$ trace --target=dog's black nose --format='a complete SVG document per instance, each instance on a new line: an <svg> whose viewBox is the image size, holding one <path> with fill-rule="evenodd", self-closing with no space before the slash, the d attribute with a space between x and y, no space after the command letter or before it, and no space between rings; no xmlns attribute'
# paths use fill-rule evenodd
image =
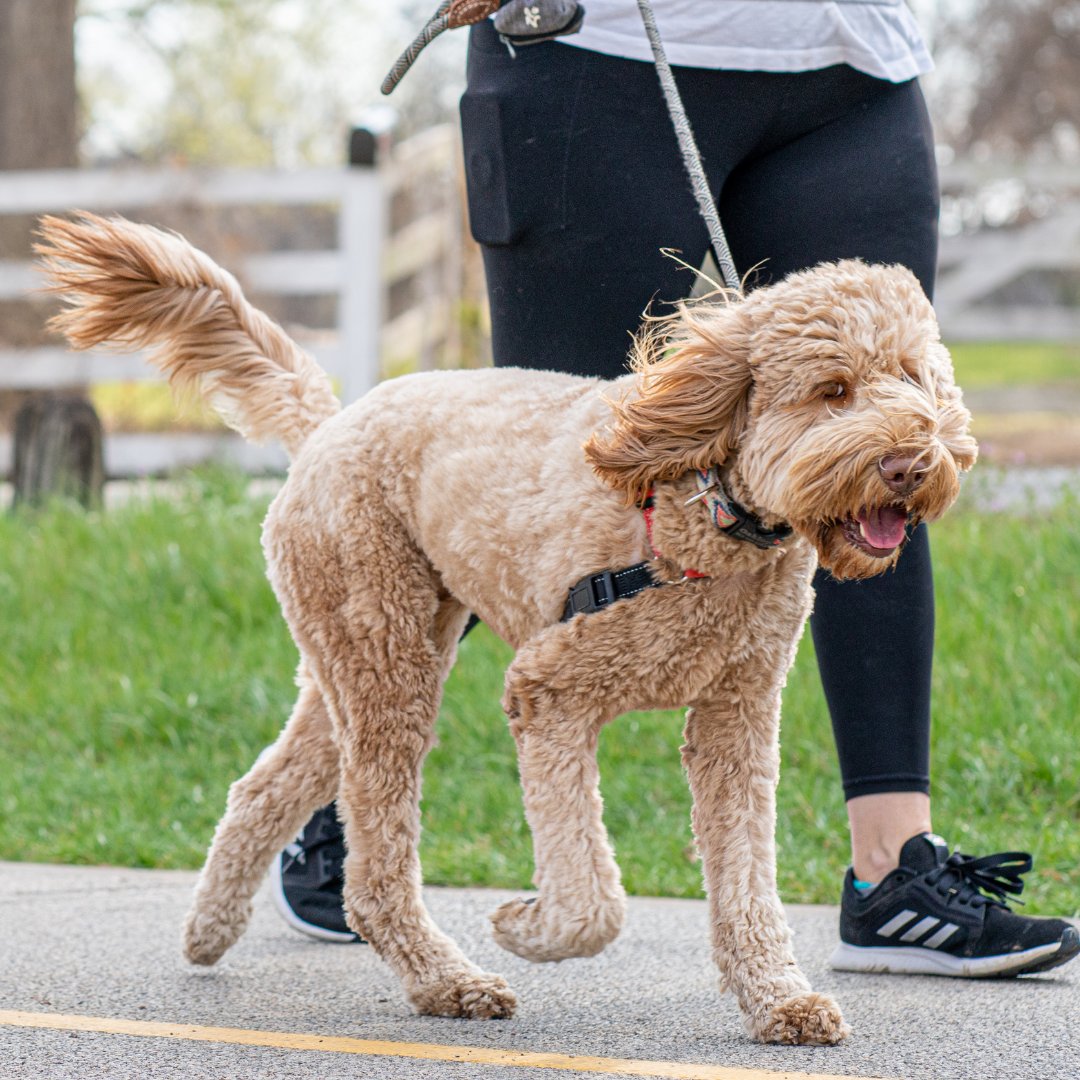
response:
<svg viewBox="0 0 1080 1080"><path fill-rule="evenodd" d="M918 459L910 456L890 455L881 459L878 464L879 472L884 483L890 490L899 494L908 494L917 489L922 483L924 478L923 471L918 468Z"/></svg>

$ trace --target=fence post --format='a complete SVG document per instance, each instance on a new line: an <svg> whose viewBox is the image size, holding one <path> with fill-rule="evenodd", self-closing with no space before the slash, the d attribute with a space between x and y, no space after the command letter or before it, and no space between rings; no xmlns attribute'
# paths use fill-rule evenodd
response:
<svg viewBox="0 0 1080 1080"><path fill-rule="evenodd" d="M90 508L102 505L104 478L101 422L90 403L77 395L37 394L31 396L17 413L15 424L13 476L14 486L14 504L40 505L52 497L71 497Z"/></svg>
<svg viewBox="0 0 1080 1080"><path fill-rule="evenodd" d="M392 119L373 118L352 130L349 141L349 156L339 218L339 245L343 264L344 278L339 299L339 321L342 356L342 400L347 405L358 399L380 380L380 333L384 315L384 293L382 277L382 260L387 220L386 193L378 159L386 154Z"/></svg>

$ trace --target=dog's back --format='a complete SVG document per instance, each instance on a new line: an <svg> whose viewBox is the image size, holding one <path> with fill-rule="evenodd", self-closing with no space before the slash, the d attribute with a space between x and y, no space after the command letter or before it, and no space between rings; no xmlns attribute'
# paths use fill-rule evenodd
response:
<svg viewBox="0 0 1080 1080"><path fill-rule="evenodd" d="M645 549L644 521L586 465L581 444L611 417L606 395L622 393L623 386L564 374L505 368L426 373L385 382L316 431L291 467L288 498L320 507L316 516L339 516L344 504L375 496L389 507L451 591L476 611L513 613L515 626L504 629L512 641L529 635L561 613L566 591L586 571L634 562Z"/></svg>
<svg viewBox="0 0 1080 1080"><path fill-rule="evenodd" d="M304 504L313 520L340 520L358 499L383 499L451 591L476 610L515 612L504 633L520 640L559 614L568 588L584 571L636 561L644 549L643 522L585 463L581 445L612 418L606 396L622 396L633 376L612 384L565 374L511 368L427 373L388 381L342 412L326 374L284 331L246 301L235 279L179 236L122 219L83 214L73 221L44 218L38 250L53 290L64 296L65 310L53 322L74 347L150 348L149 360L177 386L194 388L234 428L252 440L279 438L293 459L288 497Z"/></svg>

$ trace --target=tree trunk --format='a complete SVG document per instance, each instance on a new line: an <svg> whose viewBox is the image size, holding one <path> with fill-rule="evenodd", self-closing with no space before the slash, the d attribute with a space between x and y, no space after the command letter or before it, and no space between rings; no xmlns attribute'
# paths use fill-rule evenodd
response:
<svg viewBox="0 0 1080 1080"><path fill-rule="evenodd" d="M0 0L0 170L67 168L78 164L78 113L74 48L75 0ZM85 505L100 503L103 483L101 425L89 402L76 396L81 388L73 387L67 397L0 390L0 414L16 411L14 459L15 502L37 503L52 495L76 498Z"/></svg>
<svg viewBox="0 0 1080 1080"><path fill-rule="evenodd" d="M75 0L0 0L0 169L74 167L77 162L77 103L74 48Z"/></svg>

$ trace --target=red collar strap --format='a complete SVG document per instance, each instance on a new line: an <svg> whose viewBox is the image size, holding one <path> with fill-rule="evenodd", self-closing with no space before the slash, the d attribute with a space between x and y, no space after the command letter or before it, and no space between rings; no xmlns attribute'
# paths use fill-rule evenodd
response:
<svg viewBox="0 0 1080 1080"><path fill-rule="evenodd" d="M653 516L655 507L654 494L654 489L649 488L641 507L645 523L649 546L655 558L659 559L664 558L653 543ZM683 569L683 579L704 579L710 576L693 569Z"/></svg>

